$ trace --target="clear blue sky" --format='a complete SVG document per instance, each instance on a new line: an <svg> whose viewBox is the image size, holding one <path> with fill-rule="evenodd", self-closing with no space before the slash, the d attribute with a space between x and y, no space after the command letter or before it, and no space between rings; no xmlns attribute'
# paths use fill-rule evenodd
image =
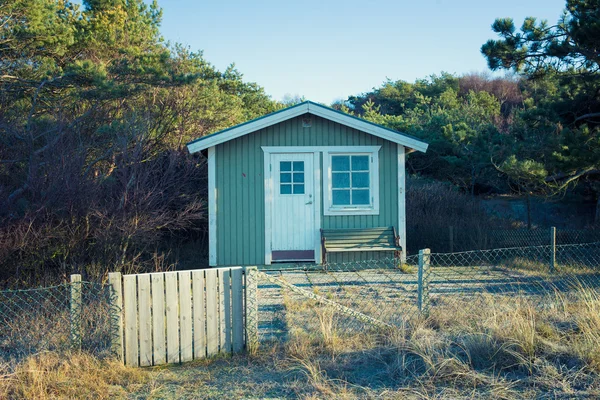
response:
<svg viewBox="0 0 600 400"><path fill-rule="evenodd" d="M194 50L203 50L206 59L222 71L233 61L248 81L258 82L275 100L281 100L286 94L304 96L310 100L326 103L371 90L386 79L411 81L444 71L459 74L477 71L487 71L485 60L480 53L480 47L487 40L495 37L490 27L496 17L513 17L518 27L526 16L534 16L554 24L560 16L566 0L388 0L384 1L354 0L339 1L317 0L294 1L268 0L236 0L214 1L182 0L158 0L164 14L161 31L166 40L187 44Z"/></svg>

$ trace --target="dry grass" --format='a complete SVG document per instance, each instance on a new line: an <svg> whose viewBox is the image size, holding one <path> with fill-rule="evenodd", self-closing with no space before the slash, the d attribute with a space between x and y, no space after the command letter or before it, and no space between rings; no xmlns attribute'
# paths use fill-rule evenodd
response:
<svg viewBox="0 0 600 400"><path fill-rule="evenodd" d="M531 398L600 398L600 295L581 286L575 293L557 293L541 306L526 298L495 296L482 297L476 305L466 298L432 307L430 317L407 320L404 326L385 332L356 327L350 330L350 321L329 308L297 297L284 296L285 318L289 331L286 343L263 344L256 355L228 357L199 361L179 366L130 369L110 360L102 361L82 353L60 358L54 353L41 354L23 361L13 373L6 372L0 381L0 398L25 398L38 399L61 398L290 398L318 399L387 398L393 399L482 398L498 399Z"/></svg>
<svg viewBox="0 0 600 400"><path fill-rule="evenodd" d="M358 332L349 333L339 316L325 308L314 307L308 302L288 308L294 315L287 315L288 322L312 327L306 330L296 325L285 350L296 369L303 370L309 384L323 397L446 398L516 398L600 396L600 296L595 292L581 287L571 294L556 293L545 307L540 307L529 299L499 296L484 297L476 307L466 299L433 307L429 318L408 321L401 329L377 335ZM308 309L317 314L318 324L308 325Z"/></svg>
<svg viewBox="0 0 600 400"><path fill-rule="evenodd" d="M117 361L101 361L92 356L80 353L63 356L53 353L43 353L31 357L19 364L13 372L5 371L0 380L0 398L49 399L61 399L84 398L107 399L122 397L135 390L148 381L149 377L142 369L127 368Z"/></svg>
<svg viewBox="0 0 600 400"><path fill-rule="evenodd" d="M503 262L500 266L509 269L518 271L526 275L539 276L544 276L544 277L560 275L565 276L575 276L587 274L596 274L597 270L585 264L571 260L567 263L559 263L556 267L555 271L551 271L548 263L537 259L538 255L530 258L524 257L514 257Z"/></svg>

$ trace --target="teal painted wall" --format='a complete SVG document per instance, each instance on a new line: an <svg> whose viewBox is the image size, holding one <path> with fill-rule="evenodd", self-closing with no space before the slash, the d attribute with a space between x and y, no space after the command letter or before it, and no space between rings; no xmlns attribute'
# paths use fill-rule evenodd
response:
<svg viewBox="0 0 600 400"><path fill-rule="evenodd" d="M316 116L311 116L313 125L309 128L302 128L302 117L297 117L216 146L217 226L217 265L264 265L265 240L264 203L264 154L260 146L363 146L380 145L379 158L380 215L354 216L324 216L321 210L322 228L353 228L391 226L397 226L398 221L397 190L397 144ZM392 253L372 252L374 253L352 253L332 254L329 258L329 262L334 262L381 257L391 257Z"/></svg>

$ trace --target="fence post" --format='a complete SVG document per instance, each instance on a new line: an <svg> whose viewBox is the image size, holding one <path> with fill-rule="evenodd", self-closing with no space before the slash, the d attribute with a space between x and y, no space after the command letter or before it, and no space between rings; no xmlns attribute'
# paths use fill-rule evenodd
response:
<svg viewBox="0 0 600 400"><path fill-rule="evenodd" d="M110 323L111 347L112 352L119 360L123 361L123 316L122 309L123 305L122 300L122 277L120 272L113 272L108 274L109 281L110 299L109 313Z"/></svg>
<svg viewBox="0 0 600 400"><path fill-rule="evenodd" d="M246 304L245 303L246 321L246 348L250 353L254 353L257 351L259 342L258 337L258 297L257 299L258 291L258 271L256 267L244 267L245 283L245 298Z"/></svg>
<svg viewBox="0 0 600 400"><path fill-rule="evenodd" d="M551 239L551 248L550 269L550 273L554 273L555 272L556 264L556 227L551 227L550 231Z"/></svg>
<svg viewBox="0 0 600 400"><path fill-rule="evenodd" d="M454 252L454 231L453 226L449 226L449 252L452 253Z"/></svg>
<svg viewBox="0 0 600 400"><path fill-rule="evenodd" d="M73 349L81 350L82 338L82 334L81 330L82 324L81 317L82 319L82 292L81 275L77 274L72 274L70 278L71 285L70 286L71 293L70 312L71 336L71 344Z"/></svg>
<svg viewBox="0 0 600 400"><path fill-rule="evenodd" d="M423 249L419 251L418 277L417 300L417 304L419 312L424 315L427 315L429 302L429 282L430 256L430 249Z"/></svg>

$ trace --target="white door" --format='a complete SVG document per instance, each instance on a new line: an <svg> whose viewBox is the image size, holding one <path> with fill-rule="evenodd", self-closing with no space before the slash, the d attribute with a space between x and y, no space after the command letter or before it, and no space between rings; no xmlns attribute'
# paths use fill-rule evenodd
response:
<svg viewBox="0 0 600 400"><path fill-rule="evenodd" d="M273 183L272 224L272 239L271 243L272 261L310 261L315 260L315 199L313 153L279 153L271 155L271 170Z"/></svg>

